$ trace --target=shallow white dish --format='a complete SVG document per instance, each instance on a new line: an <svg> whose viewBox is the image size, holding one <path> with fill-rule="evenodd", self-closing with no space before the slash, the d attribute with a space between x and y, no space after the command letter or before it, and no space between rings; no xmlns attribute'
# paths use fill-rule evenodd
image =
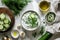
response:
<svg viewBox="0 0 60 40"><path fill-rule="evenodd" d="M11 35L13 38L18 38L19 36L19 32L16 30L12 30ZM14 34L14 32L15 32L15 33Z"/></svg>

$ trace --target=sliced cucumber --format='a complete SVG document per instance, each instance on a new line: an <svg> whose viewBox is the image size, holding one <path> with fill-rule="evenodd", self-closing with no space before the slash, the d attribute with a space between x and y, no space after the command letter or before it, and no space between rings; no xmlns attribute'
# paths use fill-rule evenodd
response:
<svg viewBox="0 0 60 40"><path fill-rule="evenodd" d="M0 25L3 25L5 23L2 21L0 21Z"/></svg>
<svg viewBox="0 0 60 40"><path fill-rule="evenodd" d="M49 22L53 22L55 19L55 15L56 17L55 13L51 12L49 12L46 16L47 21Z"/></svg>
<svg viewBox="0 0 60 40"><path fill-rule="evenodd" d="M10 25L11 22L7 16L3 13L1 14L0 15L0 31L4 31L8 29Z"/></svg>
<svg viewBox="0 0 60 40"><path fill-rule="evenodd" d="M5 27L1 30L5 31L7 29Z"/></svg>
<svg viewBox="0 0 60 40"><path fill-rule="evenodd" d="M6 16L6 15L2 13L3 14L0 14L1 21L2 20L4 20Z"/></svg>
<svg viewBox="0 0 60 40"><path fill-rule="evenodd" d="M12 23L11 22L10 19L8 24Z"/></svg>
<svg viewBox="0 0 60 40"><path fill-rule="evenodd" d="M54 15L50 14L48 17L48 21L53 21L54 19Z"/></svg>
<svg viewBox="0 0 60 40"><path fill-rule="evenodd" d="M0 25L0 30L4 29L3 28L3 25Z"/></svg>
<svg viewBox="0 0 60 40"><path fill-rule="evenodd" d="M9 24L4 24L5 29L6 28L9 28Z"/></svg>
<svg viewBox="0 0 60 40"><path fill-rule="evenodd" d="M30 15L32 19L33 18L36 16L33 14Z"/></svg>
<svg viewBox="0 0 60 40"><path fill-rule="evenodd" d="M9 20L6 18L4 21L4 23L9 23Z"/></svg>

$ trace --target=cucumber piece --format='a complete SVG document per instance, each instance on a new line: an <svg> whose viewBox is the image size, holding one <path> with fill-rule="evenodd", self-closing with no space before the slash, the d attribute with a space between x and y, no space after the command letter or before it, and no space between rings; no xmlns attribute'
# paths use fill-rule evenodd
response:
<svg viewBox="0 0 60 40"><path fill-rule="evenodd" d="M55 13L51 12L49 12L46 16L47 21L49 22L53 22L54 21L56 16Z"/></svg>
<svg viewBox="0 0 60 40"><path fill-rule="evenodd" d="M4 20L4 24L5 22L6 24L10 22L9 21L7 18Z"/></svg>
<svg viewBox="0 0 60 40"><path fill-rule="evenodd" d="M3 25L5 23L2 21L0 21L0 25Z"/></svg>
<svg viewBox="0 0 60 40"><path fill-rule="evenodd" d="M54 15L50 14L48 17L48 21L53 21L54 19Z"/></svg>
<svg viewBox="0 0 60 40"><path fill-rule="evenodd" d="M0 30L4 29L3 28L3 25L0 25Z"/></svg>
<svg viewBox="0 0 60 40"><path fill-rule="evenodd" d="M3 31L7 30L6 29L5 26L2 30Z"/></svg>
<svg viewBox="0 0 60 40"><path fill-rule="evenodd" d="M10 20L8 24L9 24L10 26L11 22Z"/></svg>
<svg viewBox="0 0 60 40"><path fill-rule="evenodd" d="M30 17L33 18L36 16L33 14L31 14Z"/></svg>
<svg viewBox="0 0 60 40"><path fill-rule="evenodd" d="M9 28L10 25L8 24L4 24L5 29L6 28Z"/></svg>
<svg viewBox="0 0 60 40"><path fill-rule="evenodd" d="M50 38L54 35L52 33L48 32L45 33L45 34L41 36L38 40L49 40L49 38Z"/></svg>
<svg viewBox="0 0 60 40"><path fill-rule="evenodd" d="M6 15L2 13L3 14L0 14L1 21L2 20L4 20L6 16Z"/></svg>

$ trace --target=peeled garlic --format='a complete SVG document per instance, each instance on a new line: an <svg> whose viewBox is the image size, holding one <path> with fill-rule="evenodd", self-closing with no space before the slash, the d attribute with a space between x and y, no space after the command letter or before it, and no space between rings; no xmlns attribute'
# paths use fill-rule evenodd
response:
<svg viewBox="0 0 60 40"><path fill-rule="evenodd" d="M10 38L8 38L8 40L13 40Z"/></svg>
<svg viewBox="0 0 60 40"><path fill-rule="evenodd" d="M4 40L7 40L7 37L4 37Z"/></svg>
<svg viewBox="0 0 60 40"><path fill-rule="evenodd" d="M21 31L20 33L20 37L24 38L25 36L25 32Z"/></svg>

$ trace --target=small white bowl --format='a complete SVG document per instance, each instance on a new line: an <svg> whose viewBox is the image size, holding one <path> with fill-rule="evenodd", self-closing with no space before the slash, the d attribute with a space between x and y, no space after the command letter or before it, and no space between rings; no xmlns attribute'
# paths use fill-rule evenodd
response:
<svg viewBox="0 0 60 40"><path fill-rule="evenodd" d="M45 13L46 12L50 9L50 2L45 0L43 0L39 2L39 8L41 11ZM40 6L42 2L44 2L48 3L49 7L45 10L41 9L41 7Z"/></svg>
<svg viewBox="0 0 60 40"><path fill-rule="evenodd" d="M13 38L18 38L19 36L19 34L18 30L12 30L11 35ZM16 35L15 37L13 32L17 32Z"/></svg>
<svg viewBox="0 0 60 40"><path fill-rule="evenodd" d="M54 23L56 19L56 15L54 11L53 13L55 14L55 18L52 22L48 22L47 18L46 20L46 16L47 16L49 12L45 15L45 17L46 23L49 24L53 24Z"/></svg>

